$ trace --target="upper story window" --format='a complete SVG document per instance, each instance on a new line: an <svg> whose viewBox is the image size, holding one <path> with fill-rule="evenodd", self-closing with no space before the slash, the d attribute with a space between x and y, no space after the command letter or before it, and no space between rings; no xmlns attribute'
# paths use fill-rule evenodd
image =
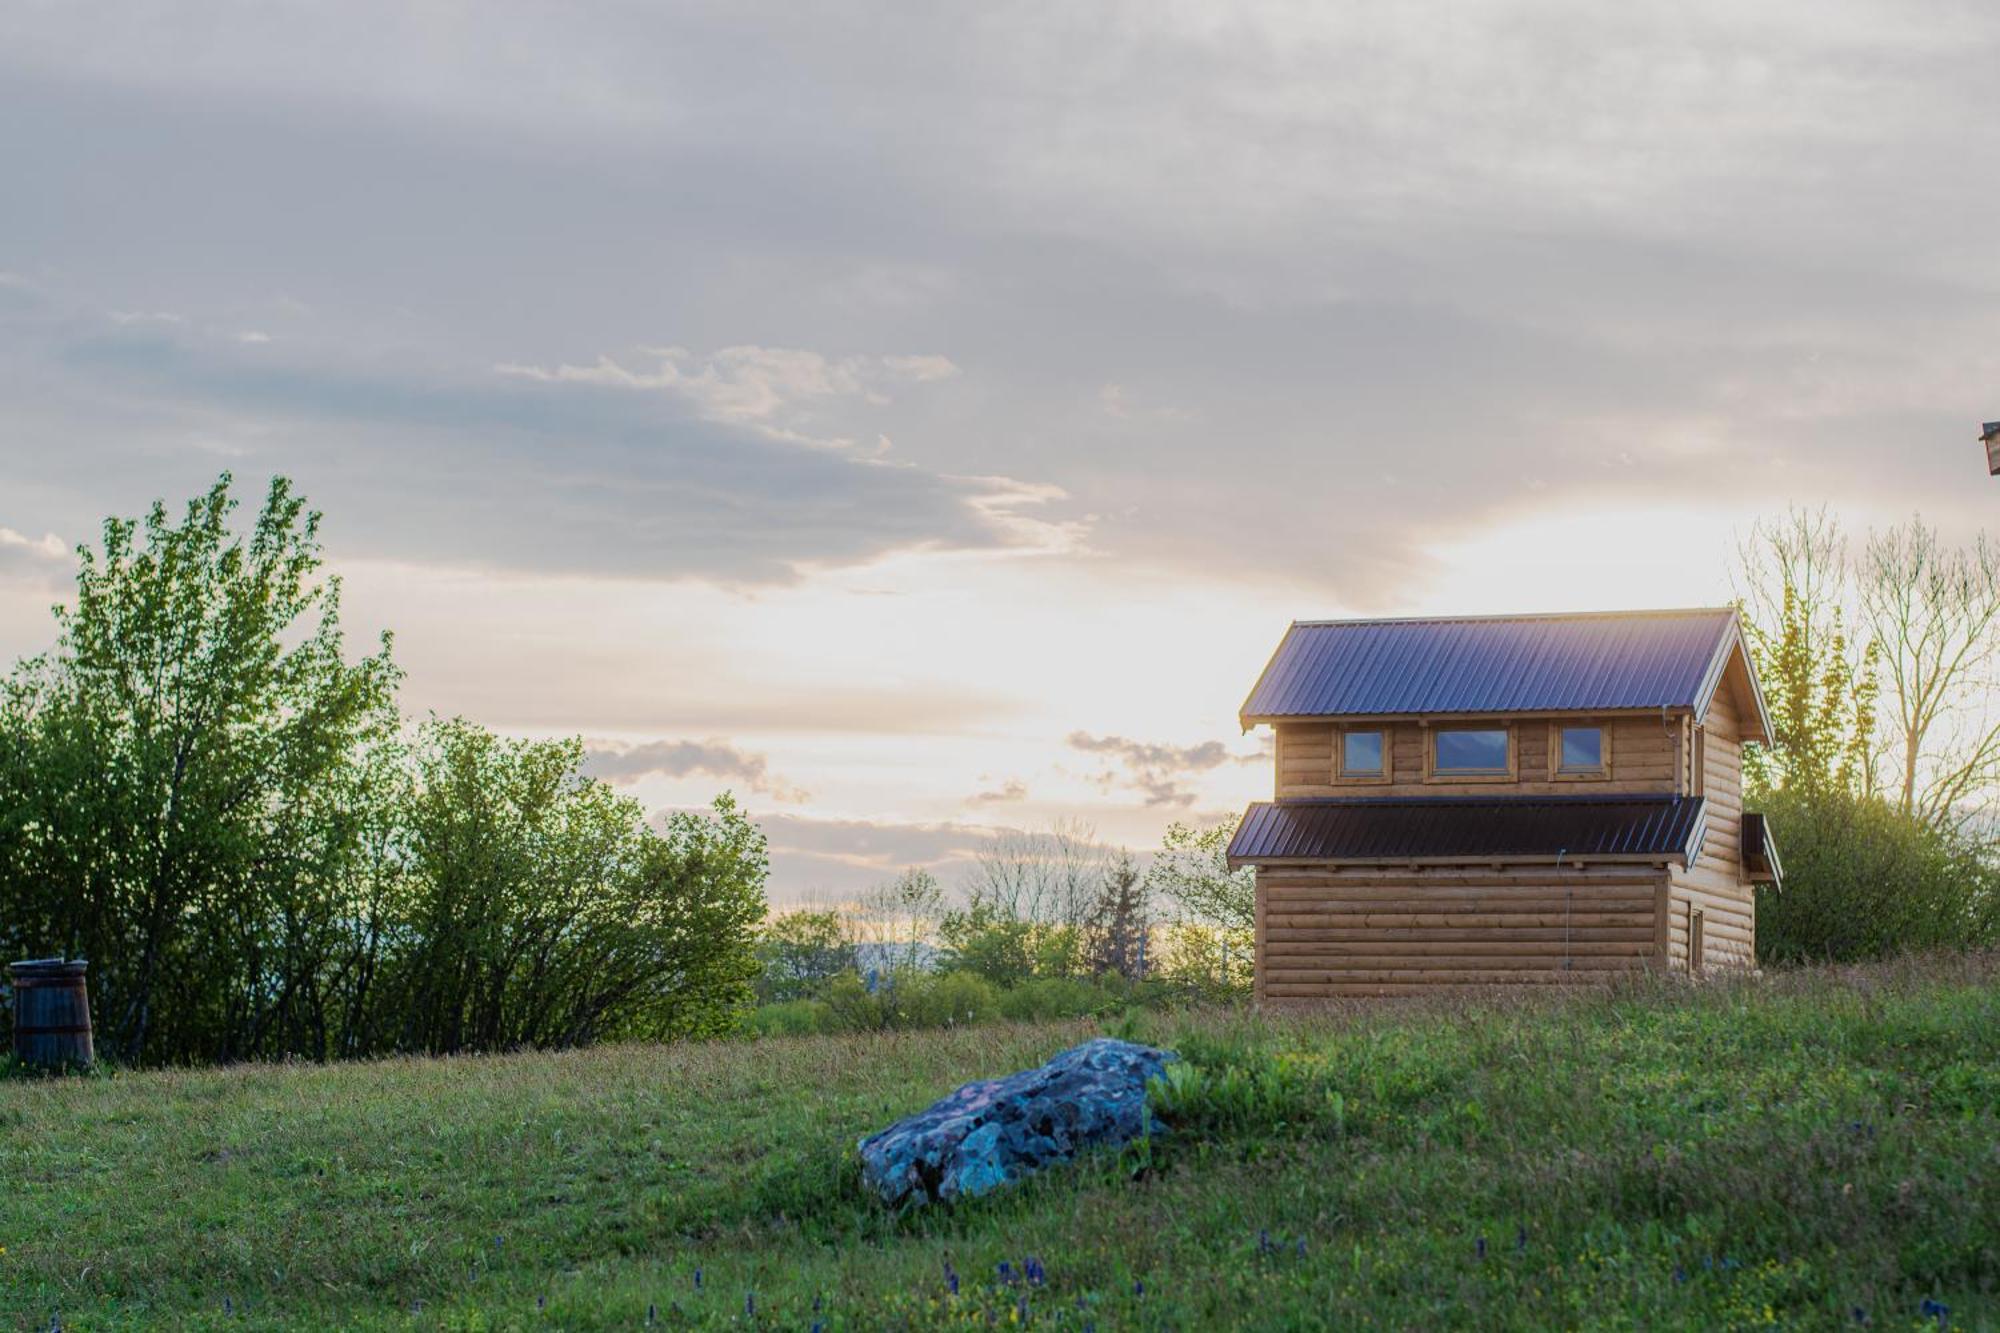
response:
<svg viewBox="0 0 2000 1333"><path fill-rule="evenodd" d="M1441 775L1483 775L1506 774L1511 771L1509 748L1510 732L1505 728L1440 728L1433 732L1434 770Z"/></svg>
<svg viewBox="0 0 2000 1333"><path fill-rule="evenodd" d="M1603 729L1596 726L1564 726L1559 729L1559 772L1566 774L1601 774L1607 769Z"/></svg>
<svg viewBox="0 0 2000 1333"><path fill-rule="evenodd" d="M1340 733L1339 776L1343 778L1379 778L1385 775L1385 736L1381 730L1350 730Z"/></svg>

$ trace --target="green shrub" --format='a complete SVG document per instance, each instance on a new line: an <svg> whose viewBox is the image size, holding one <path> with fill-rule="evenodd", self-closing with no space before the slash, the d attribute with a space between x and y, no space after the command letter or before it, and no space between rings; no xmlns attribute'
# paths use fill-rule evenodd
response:
<svg viewBox="0 0 2000 1333"><path fill-rule="evenodd" d="M824 1000L831 1030L845 1032L882 1031L893 1025L894 1012L886 992L871 992L860 976L852 971L835 976L827 985Z"/></svg>
<svg viewBox="0 0 2000 1333"><path fill-rule="evenodd" d="M808 1035L830 1031L833 1027L828 1006L823 1002L811 1000L795 1000L762 1005L751 1011L746 1021L747 1029L756 1036L785 1036Z"/></svg>
<svg viewBox="0 0 2000 1333"><path fill-rule="evenodd" d="M967 972L951 971L942 973L899 978L895 1000L895 1025L899 1027L926 1028L961 1025L990 1021L1002 1012L1002 997L995 987L983 978Z"/></svg>
<svg viewBox="0 0 2000 1333"><path fill-rule="evenodd" d="M2000 941L2000 877L1988 848L1968 838L1928 826L1881 801L1833 793L1809 798L1781 790L1750 802L1768 816L1785 869L1783 890L1758 890L1758 955L1765 962L1860 961L1925 949L1978 947Z"/></svg>
<svg viewBox="0 0 2000 1333"><path fill-rule="evenodd" d="M1065 978L1047 978L1024 982L1000 996L999 1011L1005 1018L1017 1021L1041 1021L1075 1018L1113 1013L1124 1007L1122 1002L1093 981Z"/></svg>

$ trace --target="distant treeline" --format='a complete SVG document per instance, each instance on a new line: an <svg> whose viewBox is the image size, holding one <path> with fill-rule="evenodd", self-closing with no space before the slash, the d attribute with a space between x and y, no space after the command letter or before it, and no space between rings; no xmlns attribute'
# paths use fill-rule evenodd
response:
<svg viewBox="0 0 2000 1333"><path fill-rule="evenodd" d="M86 956L100 1052L140 1064L472 1051L716 1033L733 1027L751 997L767 867L762 835L725 797L706 815L677 814L655 829L638 804L581 775L580 741L508 742L462 719L406 725L388 635L372 655L350 659L340 628L340 580L323 576L318 517L278 478L247 537L233 531L227 475L177 521L158 503L142 522L107 521L99 548L82 550L74 601L57 611L58 639L50 652L19 664L0 688L0 956Z"/></svg>

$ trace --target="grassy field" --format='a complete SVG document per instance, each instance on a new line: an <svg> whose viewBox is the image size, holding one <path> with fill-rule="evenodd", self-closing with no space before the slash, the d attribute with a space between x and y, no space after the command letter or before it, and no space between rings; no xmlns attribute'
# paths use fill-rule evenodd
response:
<svg viewBox="0 0 2000 1333"><path fill-rule="evenodd" d="M1152 1152L1105 1158L955 1212L888 1218L854 1184L854 1139L969 1079L1028 1065L1095 1031L1087 1026L998 1026L948 1032L323 1067L261 1067L0 1084L0 1328L369 1326L382 1328L975 1327L1020 1322L1075 1329L1247 1327L2000 1327L2000 959L1976 956L1689 988L1664 982L1573 1000L1355 1009L1284 1023L1223 1014L1141 1020L1134 1035L1180 1045L1204 1075L1181 1090L1184 1129Z"/></svg>

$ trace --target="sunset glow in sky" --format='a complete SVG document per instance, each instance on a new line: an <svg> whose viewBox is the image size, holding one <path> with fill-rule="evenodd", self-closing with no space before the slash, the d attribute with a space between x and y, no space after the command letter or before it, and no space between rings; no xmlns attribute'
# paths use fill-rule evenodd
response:
<svg viewBox="0 0 2000 1333"><path fill-rule="evenodd" d="M103 515L191 497L227 467L253 497L273 471L291 475L321 509L356 642L393 627L411 712L463 713L512 734L583 734L597 771L660 810L738 791L772 837L775 900L842 899L912 863L952 875L997 828L1082 818L1106 841L1146 848L1170 819L1224 820L1270 786L1268 758L1234 713L1289 619L1299 617L1715 604L1728 599L1734 543L1758 515L1829 503L1858 529L1918 511L1962 535L2000 505L1974 435L2000 412L2000 266L1989 180L2000 155L2000 9L1949 3L1395 5L1067 3L823 9L797 5L540 6L485 4L11 6L0 13L0 656L44 647L72 557Z"/></svg>

